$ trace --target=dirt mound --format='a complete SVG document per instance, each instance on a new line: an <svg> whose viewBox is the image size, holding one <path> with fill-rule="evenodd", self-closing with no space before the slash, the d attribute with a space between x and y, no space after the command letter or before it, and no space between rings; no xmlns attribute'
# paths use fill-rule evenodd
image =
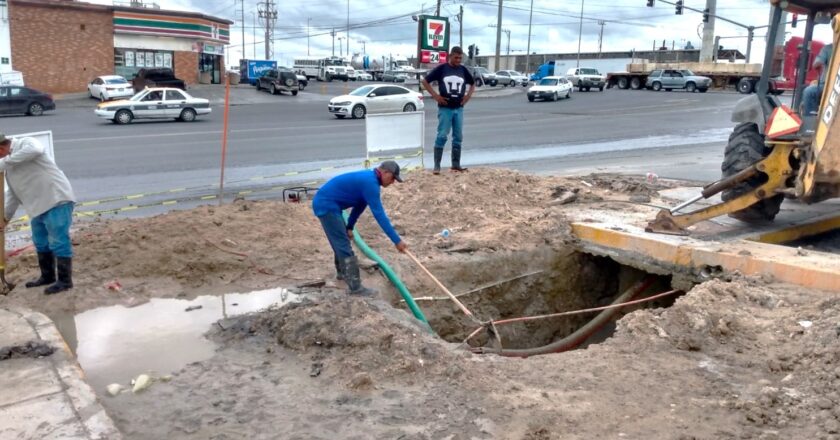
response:
<svg viewBox="0 0 840 440"><path fill-rule="evenodd" d="M354 377L350 384L354 388L364 388L372 381L409 373L413 376L438 375L445 371L448 376L457 376L462 370L454 365L466 352L460 352L453 346L440 341L426 328L407 314L382 301L352 297L345 294L326 294L321 296L242 318L230 326L231 330L223 338L236 337L243 334L268 336L271 340L310 359L316 374L338 375L345 378Z"/></svg>

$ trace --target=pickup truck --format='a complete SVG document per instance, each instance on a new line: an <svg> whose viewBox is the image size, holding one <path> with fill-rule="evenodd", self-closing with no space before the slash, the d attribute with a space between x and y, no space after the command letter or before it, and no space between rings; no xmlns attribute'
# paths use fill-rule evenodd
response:
<svg viewBox="0 0 840 440"><path fill-rule="evenodd" d="M600 74L599 70L592 68L580 67L578 68L572 68L567 71L566 77L572 84L572 85L577 87L579 91L588 91L592 88L597 88L602 92L606 84L606 77Z"/></svg>
<svg viewBox="0 0 840 440"><path fill-rule="evenodd" d="M141 68L131 83L136 94L148 87L166 87L177 88L182 90L186 90L186 83L182 80L175 77L173 70L168 68Z"/></svg>

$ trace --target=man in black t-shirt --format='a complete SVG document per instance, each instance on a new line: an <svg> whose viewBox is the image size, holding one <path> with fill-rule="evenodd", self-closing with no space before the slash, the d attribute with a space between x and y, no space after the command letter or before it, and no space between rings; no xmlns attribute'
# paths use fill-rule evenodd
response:
<svg viewBox="0 0 840 440"><path fill-rule="evenodd" d="M423 86L438 104L438 123L437 134L434 149L434 174L439 174L441 161L444 149L450 130L452 130L451 171L465 171L460 162L463 134L463 108L470 99L475 89L473 76L468 69L461 64L463 57L463 50L455 45L450 51L447 63L438 66L429 72L421 82ZM438 90L433 89L431 83L437 82Z"/></svg>

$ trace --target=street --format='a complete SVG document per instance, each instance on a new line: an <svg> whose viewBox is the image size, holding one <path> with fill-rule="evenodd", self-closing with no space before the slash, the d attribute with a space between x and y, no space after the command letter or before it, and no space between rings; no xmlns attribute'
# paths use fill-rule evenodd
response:
<svg viewBox="0 0 840 440"><path fill-rule="evenodd" d="M722 92L699 93L608 90L601 92L574 92L570 100L528 103L522 87L513 95L497 97L475 97L465 110L464 163L469 166L484 165L506 166L530 172L562 174L608 171L637 173L654 172L661 176L706 180L717 179L723 146L731 128L730 112L741 95ZM194 122L142 121L123 127L93 116L96 100L75 100L71 102L58 101L58 110L41 117L0 117L0 130L11 133L53 130L57 161L73 183L80 201L218 183L223 119L223 106L213 103L213 113ZM358 85L351 83L313 83L297 96L273 96L242 87L234 91L241 94L261 94L260 103L231 106L226 181L241 182L230 187L240 190L256 187L251 177L336 166L361 166L364 155L364 120L338 120L326 112L326 101ZM425 99L427 166L436 127L436 110L430 99ZM326 177L325 173L287 178L286 182Z"/></svg>

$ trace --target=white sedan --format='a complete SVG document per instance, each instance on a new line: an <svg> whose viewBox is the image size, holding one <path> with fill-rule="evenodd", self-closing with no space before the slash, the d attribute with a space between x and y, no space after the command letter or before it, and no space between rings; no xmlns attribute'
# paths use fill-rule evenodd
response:
<svg viewBox="0 0 840 440"><path fill-rule="evenodd" d="M369 73L361 71L357 71L357 77L359 81L373 81L373 76Z"/></svg>
<svg viewBox="0 0 840 440"><path fill-rule="evenodd" d="M90 97L99 99L101 101L105 101L117 98L121 98L130 97L134 95L133 87L124 77L116 75L109 75L105 76L100 76L91 81L88 85L88 89Z"/></svg>
<svg viewBox="0 0 840 440"><path fill-rule="evenodd" d="M528 101L533 102L537 99L541 99L547 101L556 101L560 98L570 98L572 91L572 83L565 78L557 76L550 76L542 79L535 85L528 89L527 94Z"/></svg>
<svg viewBox="0 0 840 440"><path fill-rule="evenodd" d="M211 112L209 100L190 96L186 91L175 88L148 88L133 96L128 100L123 100L100 103L94 112L98 117L112 121L117 124L127 124L136 119L146 118L153 119L173 119L188 122L194 121L197 115L205 115Z"/></svg>
<svg viewBox="0 0 840 440"><path fill-rule="evenodd" d="M358 88L347 95L342 95L331 99L328 105L329 112L341 120L346 117L359 118L364 118L367 113L381 113L412 112L424 109L423 95L419 92L395 85L367 85Z"/></svg>

